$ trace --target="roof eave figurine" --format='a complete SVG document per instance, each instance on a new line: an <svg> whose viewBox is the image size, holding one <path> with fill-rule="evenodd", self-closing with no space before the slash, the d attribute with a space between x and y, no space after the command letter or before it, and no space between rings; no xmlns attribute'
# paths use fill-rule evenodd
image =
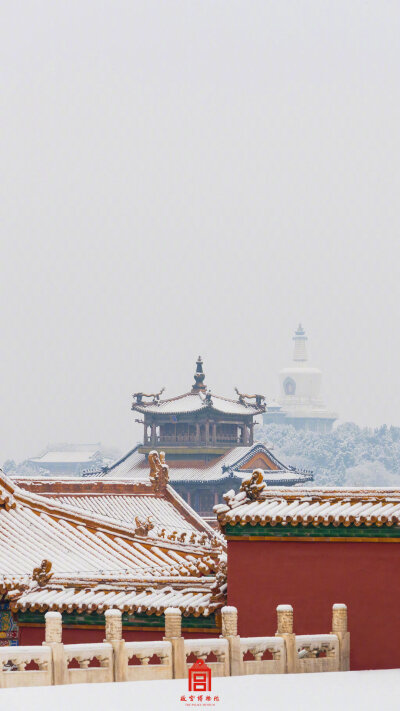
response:
<svg viewBox="0 0 400 711"><path fill-rule="evenodd" d="M165 387L162 387L160 391L156 393L147 394L143 392L140 392L134 393L132 397L136 400L135 401L132 405L132 410L136 404L142 404L143 402L143 398L152 398L152 403L154 404L158 404L161 396L165 390Z"/></svg>
<svg viewBox="0 0 400 711"><path fill-rule="evenodd" d="M265 396L258 394L251 395L240 393L237 387L235 387L235 391L238 396L239 402L244 405L252 405L245 400L255 400L257 406L261 411L265 411L266 407Z"/></svg>

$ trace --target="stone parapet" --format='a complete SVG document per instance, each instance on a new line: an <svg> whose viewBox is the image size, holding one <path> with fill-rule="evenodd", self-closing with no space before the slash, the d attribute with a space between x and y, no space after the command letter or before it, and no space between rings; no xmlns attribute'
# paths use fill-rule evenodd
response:
<svg viewBox="0 0 400 711"><path fill-rule="evenodd" d="M207 664L214 676L229 676L253 674L292 673L332 671L345 671L349 669L350 637L347 627L347 607L342 604L334 604L332 611L332 630L331 634L303 635L299 636L294 633L293 608L289 605L278 605L277 610L278 629L274 637L241 638L238 634L238 613L236 607L228 606L221 609L222 633L219 638L183 639L182 634L182 617L179 608L166 608L165 613L165 636L163 641L142 641L126 643L122 636L122 612L114 608L105 612L105 639L103 643L65 645L62 641L62 618L59 612L46 612L45 642L40 646L0 647L0 688L8 687L181 678L187 677L194 656ZM32 661L36 666L35 672L31 668ZM130 663L134 657L137 663Z"/></svg>

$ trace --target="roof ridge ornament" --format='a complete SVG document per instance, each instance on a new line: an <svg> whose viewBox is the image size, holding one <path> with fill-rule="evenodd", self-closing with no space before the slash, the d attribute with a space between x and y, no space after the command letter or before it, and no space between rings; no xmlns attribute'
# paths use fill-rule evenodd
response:
<svg viewBox="0 0 400 711"><path fill-rule="evenodd" d="M264 474L262 469L255 469L252 474L250 478L243 481L240 488L240 492L245 492L247 500L252 501L259 501L266 487L264 479Z"/></svg>
<svg viewBox="0 0 400 711"><path fill-rule="evenodd" d="M212 591L212 595L210 601L215 603L220 602L226 599L227 581L227 556L225 551L221 550L219 552L215 567L215 581L211 589Z"/></svg>
<svg viewBox="0 0 400 711"><path fill-rule="evenodd" d="M0 469L0 507L4 506L7 511L16 507L16 501L14 497L17 489L18 492L18 487L5 475L2 469Z"/></svg>
<svg viewBox="0 0 400 711"><path fill-rule="evenodd" d="M237 387L234 387L236 394L237 392L239 402L244 405L247 406L251 404L245 401L247 400L251 400L255 399L257 407L261 407L264 406L265 408L265 396L258 394L251 395L240 393Z"/></svg>
<svg viewBox="0 0 400 711"><path fill-rule="evenodd" d="M133 394L132 397L136 400L135 404L141 404L143 400L143 398L153 398L153 402L154 404L158 404L161 396L165 390L165 386L161 388L161 390L157 393L147 394L143 392L138 392Z"/></svg>
<svg viewBox="0 0 400 711"><path fill-rule="evenodd" d="M157 450L152 450L148 456L150 467L149 477L156 493L163 493L165 490L169 481L169 468L165 461L165 453L163 452L158 453Z"/></svg>
<svg viewBox="0 0 400 711"><path fill-rule="evenodd" d="M33 569L32 579L37 582L40 587L45 586L50 580L53 575L51 572L52 564L49 560L45 559L41 562L39 567Z"/></svg>
<svg viewBox="0 0 400 711"><path fill-rule="evenodd" d="M210 389L208 389L207 393L206 391L205 399L204 401L206 405L211 406L213 405L212 398L212 394Z"/></svg>
<svg viewBox="0 0 400 711"><path fill-rule="evenodd" d="M154 525L152 521L152 517L150 516L145 517L141 516L135 516L135 523L136 525L135 530L135 534L143 537L147 536L150 530L154 528Z"/></svg>
<svg viewBox="0 0 400 711"><path fill-rule="evenodd" d="M206 385L204 384L205 374L203 371L203 360L199 354L196 364L196 370L194 374L195 383L193 384L191 392L196 394L201 391L206 393Z"/></svg>

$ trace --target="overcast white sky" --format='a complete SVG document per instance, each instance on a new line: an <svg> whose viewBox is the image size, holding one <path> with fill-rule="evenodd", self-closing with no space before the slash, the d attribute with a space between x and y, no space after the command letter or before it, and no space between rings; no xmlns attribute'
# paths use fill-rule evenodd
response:
<svg viewBox="0 0 400 711"><path fill-rule="evenodd" d="M102 441L128 449L140 435L130 409L132 391L166 388L169 397L189 389L198 353L205 359L206 381L215 393L231 396L234 388L277 395L277 371L291 359L293 331L300 319L308 332L311 360L323 369L326 405L360 424L400 423L399 241L400 7L398 0L274 0L157 0L66 0L2 0L0 40L3 106L2 115L1 426L0 461L34 455L51 441Z"/></svg>

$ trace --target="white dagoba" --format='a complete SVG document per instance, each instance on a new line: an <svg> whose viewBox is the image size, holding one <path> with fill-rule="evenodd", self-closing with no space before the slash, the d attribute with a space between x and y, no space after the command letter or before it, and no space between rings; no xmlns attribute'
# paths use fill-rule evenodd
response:
<svg viewBox="0 0 400 711"><path fill-rule="evenodd" d="M292 425L298 429L304 429L322 432L327 432L331 430L334 422L337 418L337 414L327 410L320 394L322 374L320 369L308 366L306 342L308 337L300 323L294 335L294 351L292 364L279 372L280 393L277 403L271 403L271 407L267 407L267 411L264 416L264 423L273 422Z"/></svg>

